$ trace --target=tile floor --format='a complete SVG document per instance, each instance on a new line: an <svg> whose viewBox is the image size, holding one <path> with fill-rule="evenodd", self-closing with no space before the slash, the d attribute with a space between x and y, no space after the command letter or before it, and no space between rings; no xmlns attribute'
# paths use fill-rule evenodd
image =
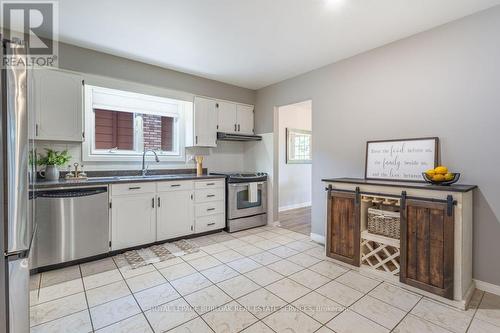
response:
<svg viewBox="0 0 500 333"><path fill-rule="evenodd" d="M202 247L200 252L133 270L119 269L111 258L32 276L31 287L31 332L38 332L217 332L242 332L247 333L270 332L368 333L373 332L472 332L477 333L500 332L500 297L479 291L474 294L471 310L460 311L421 296L338 265L324 256L324 249L311 241L303 234L280 228L265 227L232 234L220 233L193 239Z"/></svg>
<svg viewBox="0 0 500 333"><path fill-rule="evenodd" d="M280 225L283 228L300 233L307 235L310 235L311 231L311 206L284 211L279 213L279 217Z"/></svg>

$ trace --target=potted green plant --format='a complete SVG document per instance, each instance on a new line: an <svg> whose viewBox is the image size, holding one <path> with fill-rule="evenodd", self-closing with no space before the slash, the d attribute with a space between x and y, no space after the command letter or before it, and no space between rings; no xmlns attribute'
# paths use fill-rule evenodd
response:
<svg viewBox="0 0 500 333"><path fill-rule="evenodd" d="M45 166L45 170L40 172L41 176L48 180L58 180L60 176L59 166L65 165L70 161L71 157L66 149L61 152L50 149L45 149L46 155L40 155L37 161L37 165Z"/></svg>

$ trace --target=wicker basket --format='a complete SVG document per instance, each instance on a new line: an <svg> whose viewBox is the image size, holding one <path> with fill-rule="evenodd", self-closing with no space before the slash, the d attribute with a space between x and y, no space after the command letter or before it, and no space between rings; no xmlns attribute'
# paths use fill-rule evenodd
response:
<svg viewBox="0 0 500 333"><path fill-rule="evenodd" d="M376 209L372 208L368 208L368 231L373 234L376 234L396 239L400 239L400 213L383 210Z"/></svg>

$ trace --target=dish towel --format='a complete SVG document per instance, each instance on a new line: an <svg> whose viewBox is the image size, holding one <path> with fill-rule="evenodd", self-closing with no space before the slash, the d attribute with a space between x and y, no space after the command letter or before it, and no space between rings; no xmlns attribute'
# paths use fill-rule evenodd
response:
<svg viewBox="0 0 500 333"><path fill-rule="evenodd" d="M258 184L257 182L253 182L248 184L248 200L250 203L254 203L258 201Z"/></svg>

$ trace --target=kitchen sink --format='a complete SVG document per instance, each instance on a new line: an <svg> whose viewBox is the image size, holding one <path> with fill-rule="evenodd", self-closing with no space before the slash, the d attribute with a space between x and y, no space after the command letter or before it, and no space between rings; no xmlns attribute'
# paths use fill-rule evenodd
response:
<svg viewBox="0 0 500 333"><path fill-rule="evenodd" d="M122 181L148 179L165 179L182 178L183 175L175 174L171 174L169 175L149 175L141 176L143 175L127 176L119 176L97 177L89 177L88 180L91 181L98 181L102 182L111 181Z"/></svg>

